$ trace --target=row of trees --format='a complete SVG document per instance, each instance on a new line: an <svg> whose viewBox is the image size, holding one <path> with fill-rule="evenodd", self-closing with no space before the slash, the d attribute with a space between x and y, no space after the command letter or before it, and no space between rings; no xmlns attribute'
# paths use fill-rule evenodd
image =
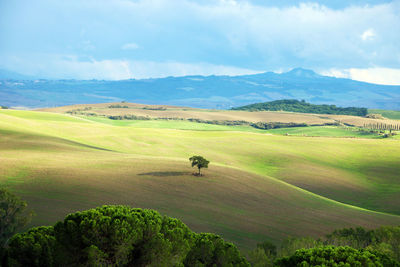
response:
<svg viewBox="0 0 400 267"><path fill-rule="evenodd" d="M252 104L240 107L232 108L232 110L260 111L284 111L304 113L325 114L349 115L358 116L365 116L369 113L367 108L349 107L344 108L333 105L317 105L308 103L303 100L302 101L296 100L277 100L275 101Z"/></svg>
<svg viewBox="0 0 400 267"><path fill-rule="evenodd" d="M383 130L396 131L400 131L400 124L395 124L377 123L368 123L370 124L365 124L364 123L363 128L375 130Z"/></svg>

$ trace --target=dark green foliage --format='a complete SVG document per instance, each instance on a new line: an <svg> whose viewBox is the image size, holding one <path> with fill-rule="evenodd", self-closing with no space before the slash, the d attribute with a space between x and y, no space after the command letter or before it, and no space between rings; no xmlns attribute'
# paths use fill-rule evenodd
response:
<svg viewBox="0 0 400 267"><path fill-rule="evenodd" d="M319 247L308 249L297 250L292 256L280 258L275 261L275 266L287 267L300 266L391 266L393 267L400 266L400 264L382 253L363 249L359 250L349 247L343 247L325 246L323 247Z"/></svg>
<svg viewBox="0 0 400 267"><path fill-rule="evenodd" d="M186 257L184 261L185 266L201 267L216 266L239 266L250 266L244 257L240 256L238 249L231 243L226 242L220 237L218 235L206 233L202 233L196 235L193 248L189 252Z"/></svg>
<svg viewBox="0 0 400 267"><path fill-rule="evenodd" d="M188 121L202 123L220 125L234 126L241 125L248 125L255 128L260 129L273 129L277 128L296 127L304 127L309 126L305 123L293 123L271 122L258 122L254 123L245 121L241 121L221 120L206 120L191 118L188 119Z"/></svg>
<svg viewBox="0 0 400 267"><path fill-rule="evenodd" d="M257 244L257 248L264 250L265 254L268 255L276 256L277 254L277 249L275 245L270 242L266 241Z"/></svg>
<svg viewBox="0 0 400 267"><path fill-rule="evenodd" d="M164 111L168 109L164 107L149 107L147 106L142 108L145 110L153 110Z"/></svg>
<svg viewBox="0 0 400 267"><path fill-rule="evenodd" d="M57 246L53 227L38 227L30 229L28 232L21 234L17 234L10 240L8 249L9 265L12 266L58 266L56 254Z"/></svg>
<svg viewBox="0 0 400 267"><path fill-rule="evenodd" d="M298 127L305 127L309 126L305 123L290 123L272 122L258 122L256 123L250 123L250 127L251 126L258 129L272 129L281 128Z"/></svg>
<svg viewBox="0 0 400 267"><path fill-rule="evenodd" d="M364 116L368 114L368 110L365 108L349 107L345 108L337 107L334 105L317 105L308 103L304 101L292 100L278 100L274 101L261 103L257 103L236 108L232 108L232 110L237 110L260 111L284 111L304 113L325 114L350 115L359 116Z"/></svg>
<svg viewBox="0 0 400 267"><path fill-rule="evenodd" d="M314 248L320 248L326 246L342 246L350 247L356 250L363 251L373 251L373 254L378 255L382 259L390 258L400 263L400 226L385 226L374 230L367 230L361 227L340 229L335 231L321 239L314 239L310 237L297 238L291 237L283 241L279 249L276 254L278 258L286 258L286 260L296 254L299 249L308 250ZM273 247L273 245L266 242L257 245L257 248L249 252L249 261L255 266L272 266L272 262L276 258L273 253L268 253L269 247ZM334 266L336 265L331 265L327 264L327 266ZM382 265L385 266L393 266L391 265ZM284 266L291 266L289 265L281 265Z"/></svg>
<svg viewBox="0 0 400 267"><path fill-rule="evenodd" d="M188 159L191 161L191 165L192 167L197 166L198 170L198 175L201 175L201 168L208 168L208 165L210 162L201 156L192 156L192 157Z"/></svg>
<svg viewBox="0 0 400 267"><path fill-rule="evenodd" d="M210 124L221 125L233 126L242 125L249 125L249 122L240 120L206 120L195 118L190 118L186 120L193 122Z"/></svg>
<svg viewBox="0 0 400 267"><path fill-rule="evenodd" d="M105 206L68 215L62 222L58 222L54 227L44 227L34 228L25 233L15 235L10 242L8 250L8 261L10 266L183 266L187 260L197 260L199 251L207 251L207 257L199 259L207 266L247 266L245 260L234 245L225 242L218 236L202 234L198 235L194 233L184 224L179 220L160 215L157 211L149 210L135 209L125 206ZM197 244L202 244L202 248L196 248ZM199 238L204 236L208 238Z"/></svg>
<svg viewBox="0 0 400 267"><path fill-rule="evenodd" d="M94 259L104 263L121 265L132 264L136 266L154 265L163 266L171 266L180 261L186 254L190 247L191 232L181 221L167 217L163 217L156 212L151 210L133 209L123 206L103 206L103 207L82 212L78 212L67 216L64 221L56 224L54 228L57 241L61 243L70 256L71 263L84 263Z"/></svg>
<svg viewBox="0 0 400 267"><path fill-rule="evenodd" d="M80 115L93 114L97 115L94 113L88 113L83 111L87 111L92 109L92 107L91 107L83 107L85 108L75 109L74 109L66 111L67 114L69 114L76 115L74 114Z"/></svg>
<svg viewBox="0 0 400 267"><path fill-rule="evenodd" d="M367 230L361 227L355 228L348 228L336 230L332 233L327 235L325 243L330 245L349 246L358 249L364 248L370 245L374 239L372 230Z"/></svg>
<svg viewBox="0 0 400 267"><path fill-rule="evenodd" d="M259 248L256 248L256 249L249 252L248 255L248 259L251 264L251 266L256 267L269 267L273 266L273 264L275 257L274 257L270 255L268 256L263 249Z"/></svg>
<svg viewBox="0 0 400 267"><path fill-rule="evenodd" d="M249 258L249 262L255 267L266 267L273 266L273 262L277 255L277 247L273 244L267 241L260 243L257 244L257 248L254 250L250 251L248 256Z"/></svg>
<svg viewBox="0 0 400 267"><path fill-rule="evenodd" d="M0 109L8 109L8 107L6 106L0 105Z"/></svg>
<svg viewBox="0 0 400 267"><path fill-rule="evenodd" d="M110 118L108 119L117 120L150 120L150 118L148 117L143 116L127 115L111 115L106 117Z"/></svg>
<svg viewBox="0 0 400 267"><path fill-rule="evenodd" d="M23 201L18 197L13 194L4 188L0 188L0 249L2 249L7 242L9 238L17 232L17 230L26 225L29 221L33 213L28 213L26 209L27 205L25 201Z"/></svg>
<svg viewBox="0 0 400 267"><path fill-rule="evenodd" d="M306 249L316 247L324 245L323 244L321 240L315 240L314 238L308 237L297 238L293 237L288 238L282 242L278 255L279 257L288 256L292 255L296 251L300 249Z"/></svg>
<svg viewBox="0 0 400 267"><path fill-rule="evenodd" d="M376 122L378 123L373 123L365 124L364 123L363 128L371 130L380 130L383 134L385 130L391 131L389 132L392 133L392 131L396 131L400 130L400 124L392 124L382 123Z"/></svg>
<svg viewBox="0 0 400 267"><path fill-rule="evenodd" d="M129 108L129 107L125 105L114 104L109 106L107 107L109 108Z"/></svg>
<svg viewBox="0 0 400 267"><path fill-rule="evenodd" d="M366 230L360 227L354 229L352 228L348 228L337 230L327 236L326 239L325 244L333 245L350 246L358 249L365 248L371 248L386 254L392 257L398 261L400 261L400 226L386 226L373 230Z"/></svg>

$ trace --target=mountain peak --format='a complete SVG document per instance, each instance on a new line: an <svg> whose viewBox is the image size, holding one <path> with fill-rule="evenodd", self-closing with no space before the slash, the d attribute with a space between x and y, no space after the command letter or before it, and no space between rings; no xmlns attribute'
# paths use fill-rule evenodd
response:
<svg viewBox="0 0 400 267"><path fill-rule="evenodd" d="M301 77L310 78L315 78L320 76L312 70L308 69L306 69L298 67L293 69L288 72L284 73L291 76Z"/></svg>

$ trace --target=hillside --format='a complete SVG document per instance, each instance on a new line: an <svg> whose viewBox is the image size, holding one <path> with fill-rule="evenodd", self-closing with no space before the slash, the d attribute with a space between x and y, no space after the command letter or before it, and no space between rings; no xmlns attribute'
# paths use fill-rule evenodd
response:
<svg viewBox="0 0 400 267"><path fill-rule="evenodd" d="M314 104L332 104L345 107L351 106L395 110L400 110L400 86L392 86L373 84L346 79L323 76L309 70L298 68L282 74L270 72L251 75L235 76L193 76L171 77L152 79L111 81L99 80L50 80L6 79L0 80L0 93L1 105L34 108L59 106L88 103L115 102L123 101L150 104L164 104L203 108L227 109L253 103L284 99L301 99Z"/></svg>
<svg viewBox="0 0 400 267"><path fill-rule="evenodd" d="M92 120L96 117L135 117L139 119L190 120L230 122L246 122L255 123L259 122L266 123L294 123L299 124L304 123L309 125L340 124L344 124L358 126L362 126L366 124L373 124L377 122L390 125L400 124L400 121L385 119L379 120L355 116L324 114L313 114L286 112L275 112L267 111L251 112L239 110L214 110L162 105L152 105L115 102L113 103L89 104L75 105L52 108L38 109L42 111L76 115L77 116L89 116Z"/></svg>
<svg viewBox="0 0 400 267"><path fill-rule="evenodd" d="M319 236L338 228L360 225L369 228L381 225L398 225L400 221L400 185L398 179L400 155L400 141L393 139L363 139L281 136L254 132L207 129L207 125L197 123L196 129L174 130L174 120L169 128L134 127L131 123L118 125L105 118L99 121L62 114L28 111L0 110L0 148L1 154L0 183L9 187L28 202L37 214L33 225L48 225L64 217L66 213L90 208L104 204L126 204L136 207L157 209L164 214L182 219L193 230L219 233L243 248L252 248L256 242L268 239L276 243L289 236ZM201 154L212 162L204 177L193 177L188 158L194 154Z"/></svg>
<svg viewBox="0 0 400 267"><path fill-rule="evenodd" d="M302 101L296 100L278 100L274 101L261 103L257 103L239 107L233 108L231 110L257 111L283 111L303 113L324 114L345 115L360 116L364 116L368 114L368 110L365 108L348 107L344 108L333 105L317 105L308 103L303 100Z"/></svg>
<svg viewBox="0 0 400 267"><path fill-rule="evenodd" d="M390 119L396 120L400 120L400 111L388 110L370 109L369 112L371 114L380 114L384 117Z"/></svg>

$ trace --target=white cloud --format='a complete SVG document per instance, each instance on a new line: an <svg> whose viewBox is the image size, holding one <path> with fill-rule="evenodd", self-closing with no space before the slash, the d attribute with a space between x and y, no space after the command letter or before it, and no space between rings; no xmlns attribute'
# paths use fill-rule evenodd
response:
<svg viewBox="0 0 400 267"><path fill-rule="evenodd" d="M140 46L138 44L134 43L128 43L124 44L121 48L124 50L134 50L139 48Z"/></svg>
<svg viewBox="0 0 400 267"><path fill-rule="evenodd" d="M364 42L365 41L373 40L376 34L375 33L373 29L369 29L365 31L364 31L362 35L361 34L361 38Z"/></svg>
<svg viewBox="0 0 400 267"><path fill-rule="evenodd" d="M367 68L363 69L359 68L353 68L341 70L335 69L326 70L319 73L324 75L336 77L341 78L349 78L355 80L371 83L379 84L392 85L400 85L400 69L388 68L375 67L371 68Z"/></svg>
<svg viewBox="0 0 400 267"><path fill-rule="evenodd" d="M2 39L0 50L0 61L7 67L21 72L26 65L35 64L21 54L48 53L75 54L81 57L92 57L93 60L66 62L66 69L60 67L57 76L91 76L73 71L90 65L99 72L110 64L115 66L118 74L106 74L104 78L113 77L162 76L201 73L212 74L206 69L208 63L211 70L225 74L236 74L244 69L285 70L295 67L302 67L316 69L358 69L379 66L390 68L400 68L400 34L395 29L400 29L400 0L395 0L389 3L367 5L355 0L352 4L343 4L346 8L335 9L307 1L283 1L285 5L276 4L272 1L230 0L107 0L68 1L38 0L16 4L15 11L6 13L2 20L7 27L0 28ZM41 72L48 76L55 73L51 68L54 64L42 57L35 63L49 66L47 70L41 67ZM2 55L19 57L24 62L18 68L2 59ZM121 50L140 49L140 53L128 53ZM74 20L63 20L58 18L68 18L74 13ZM86 72L96 77L94 70ZM152 71L149 66L153 66L156 70Z"/></svg>

